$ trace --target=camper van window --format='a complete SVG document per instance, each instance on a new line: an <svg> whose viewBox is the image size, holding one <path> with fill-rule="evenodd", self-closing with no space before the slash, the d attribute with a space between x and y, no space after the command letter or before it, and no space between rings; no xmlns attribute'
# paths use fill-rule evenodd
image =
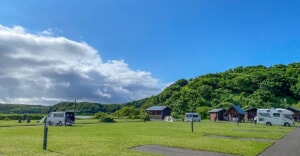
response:
<svg viewBox="0 0 300 156"><path fill-rule="evenodd" d="M283 112L281 111L283 110L278 110L279 113Z"/></svg>
<svg viewBox="0 0 300 156"><path fill-rule="evenodd" d="M292 116L289 114L285 114L284 117L288 119L292 119Z"/></svg>
<svg viewBox="0 0 300 156"><path fill-rule="evenodd" d="M259 121L264 121L264 118L259 118Z"/></svg>
<svg viewBox="0 0 300 156"><path fill-rule="evenodd" d="M189 118L193 116L191 114L187 114L187 115L185 116Z"/></svg>
<svg viewBox="0 0 300 156"><path fill-rule="evenodd" d="M260 113L258 114L264 117L271 117L269 113Z"/></svg>
<svg viewBox="0 0 300 156"><path fill-rule="evenodd" d="M273 113L273 117L280 117L280 114L278 113Z"/></svg>
<svg viewBox="0 0 300 156"><path fill-rule="evenodd" d="M54 117L64 117L64 113L54 113Z"/></svg>
<svg viewBox="0 0 300 156"><path fill-rule="evenodd" d="M49 116L47 117L51 117L52 113L51 113L47 115Z"/></svg>
<svg viewBox="0 0 300 156"><path fill-rule="evenodd" d="M267 112L270 112L270 110L267 110Z"/></svg>
<svg viewBox="0 0 300 156"><path fill-rule="evenodd" d="M197 118L198 116L199 115L194 115L192 116Z"/></svg>

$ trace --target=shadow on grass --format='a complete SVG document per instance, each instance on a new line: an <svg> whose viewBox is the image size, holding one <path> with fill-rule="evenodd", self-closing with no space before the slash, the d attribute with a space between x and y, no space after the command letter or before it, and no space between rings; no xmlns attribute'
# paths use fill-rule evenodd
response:
<svg viewBox="0 0 300 156"><path fill-rule="evenodd" d="M63 153L58 151L54 151L54 150L49 149L47 150L46 151L58 154L65 154Z"/></svg>

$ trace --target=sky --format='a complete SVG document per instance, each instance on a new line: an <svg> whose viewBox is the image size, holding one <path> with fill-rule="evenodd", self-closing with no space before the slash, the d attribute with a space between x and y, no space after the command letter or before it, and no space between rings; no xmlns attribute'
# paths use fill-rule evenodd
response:
<svg viewBox="0 0 300 156"><path fill-rule="evenodd" d="M300 2L295 0L286 1L278 0L253 0L249 1L235 0L220 1L214 0L91 0L67 0L63 1L55 0L28 0L24 1L14 0L2 0L0 7L0 103L14 103L51 105L64 101L85 101L103 103L122 103L137 100L157 94L170 84L182 78L188 79L207 74L221 72L240 66L253 66L258 65L271 66L277 64L287 64L299 62L300 54Z"/></svg>

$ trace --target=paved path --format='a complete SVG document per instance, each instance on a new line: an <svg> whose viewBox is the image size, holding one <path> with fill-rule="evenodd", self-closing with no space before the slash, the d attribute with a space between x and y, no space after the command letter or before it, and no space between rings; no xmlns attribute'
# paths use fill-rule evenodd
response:
<svg viewBox="0 0 300 156"><path fill-rule="evenodd" d="M267 149L261 154L258 156L299 156L300 154L300 127L297 127L297 128L280 140L279 140L273 145Z"/></svg>
<svg viewBox="0 0 300 156"><path fill-rule="evenodd" d="M161 154L165 156L232 156L232 155L220 153L215 152L201 151L192 150L186 149L175 148L163 146L157 145L147 145L143 146L140 146L132 149L134 150L151 153Z"/></svg>
<svg viewBox="0 0 300 156"><path fill-rule="evenodd" d="M258 156L299 156L300 154L300 126L299 126L280 140L276 141L272 146L267 149L262 153ZM135 150L145 152L160 154L168 156L219 156L230 156L232 155L222 153L203 151L199 151L186 149L174 148L156 145L144 145L146 146L141 146L133 148L132 150Z"/></svg>

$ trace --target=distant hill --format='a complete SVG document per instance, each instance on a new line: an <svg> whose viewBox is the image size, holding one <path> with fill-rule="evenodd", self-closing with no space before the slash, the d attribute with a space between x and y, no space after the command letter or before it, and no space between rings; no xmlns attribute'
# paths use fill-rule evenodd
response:
<svg viewBox="0 0 300 156"><path fill-rule="evenodd" d="M294 63L287 65L280 64L269 67L261 66L263 65L255 66L239 67L222 72L213 74L208 74L187 80L185 79L181 79L170 85L159 94L148 98L122 104L102 104L85 102L77 103L76 108L75 107L74 102L64 102L51 106L21 105L16 105L0 104L0 113L47 113L51 111L58 111L75 110L80 114L85 114L90 115L100 111L110 113L114 112L124 106L133 106L133 107L145 109L153 105L167 105L172 109L174 114L184 114L184 112L204 108L208 109L213 108L226 108L230 106L234 103L239 105L243 108L257 107L258 108L283 107L290 105L295 105L299 106L300 94L300 63Z"/></svg>
<svg viewBox="0 0 300 156"><path fill-rule="evenodd" d="M255 66L239 67L222 72L213 74L208 74L196 77L196 78L187 80L181 79L172 84L159 94L151 97L146 100L143 99L140 105L144 108L154 105L165 105L170 106L175 114L182 114L187 111L195 110L200 107L213 108L226 108L230 106L234 103L239 105L243 108L257 107L258 108L283 107L289 105L293 105L298 103L300 99L300 63L294 63L287 65L280 64L269 67L261 66L263 65ZM139 101L135 101L135 103L139 103Z"/></svg>
<svg viewBox="0 0 300 156"><path fill-rule="evenodd" d="M49 112L56 111L75 111L78 113L76 114L85 115L92 115L98 112L102 112L111 113L116 111L120 109L121 105L119 104L102 104L86 102L80 102L75 104L75 102L62 102L52 106L32 105L18 104L0 104L0 114L25 114L23 113L32 114L48 114Z"/></svg>
<svg viewBox="0 0 300 156"><path fill-rule="evenodd" d="M45 114L47 113L50 106L34 105L15 104L0 104L0 114L22 114L26 113L31 114Z"/></svg>

